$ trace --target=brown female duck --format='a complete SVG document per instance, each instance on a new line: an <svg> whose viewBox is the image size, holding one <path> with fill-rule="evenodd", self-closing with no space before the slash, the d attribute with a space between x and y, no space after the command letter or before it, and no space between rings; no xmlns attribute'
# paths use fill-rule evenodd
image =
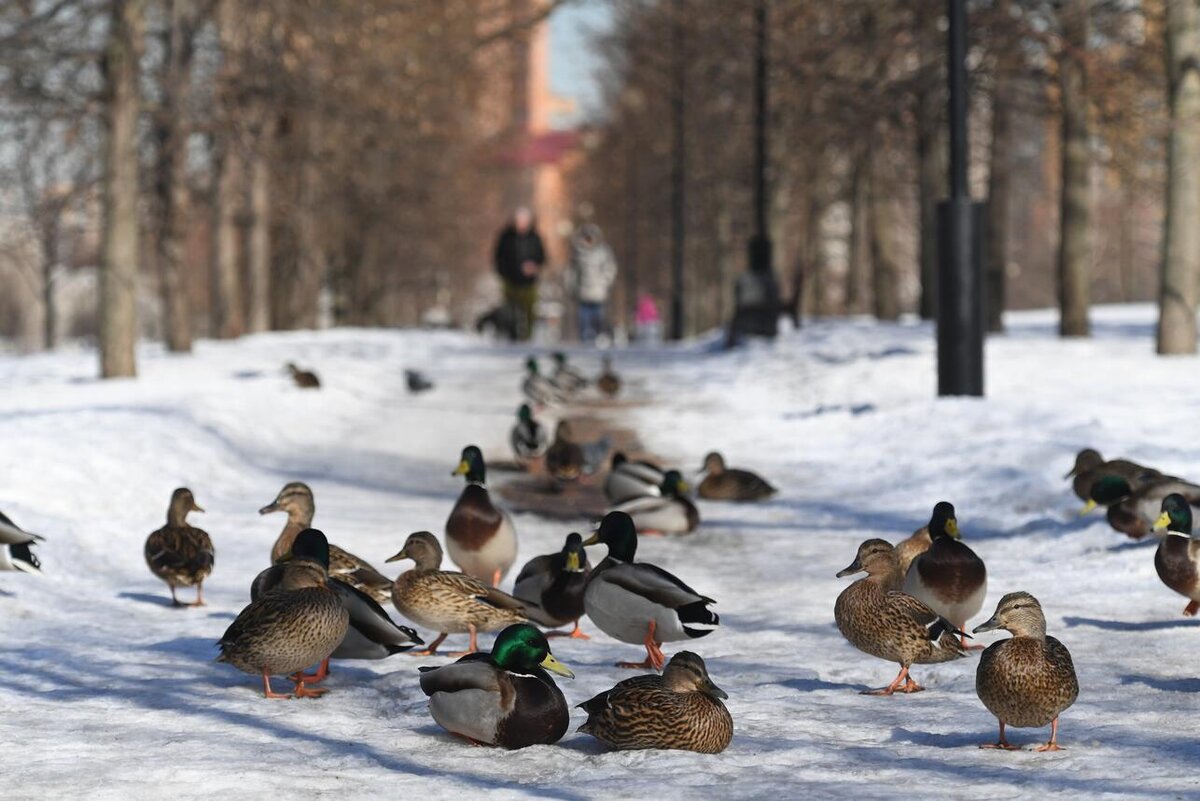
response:
<svg viewBox="0 0 1200 801"><path fill-rule="evenodd" d="M712 500L743 501L754 501L768 498L777 493L777 489L757 474L747 470L727 467L722 455L715 451L708 454L705 458L702 471L705 475L698 486L697 493L701 498Z"/></svg>
<svg viewBox="0 0 1200 801"><path fill-rule="evenodd" d="M187 523L187 515L193 511L200 512L204 511L195 501L192 491L186 488L178 488L173 492L167 514L167 524L149 535L144 546L144 556L152 574L168 584L174 606L204 606L202 583L211 573L214 565L215 553L211 539L206 532ZM196 586L196 600L190 604L184 604L177 599L176 590L180 586Z"/></svg>

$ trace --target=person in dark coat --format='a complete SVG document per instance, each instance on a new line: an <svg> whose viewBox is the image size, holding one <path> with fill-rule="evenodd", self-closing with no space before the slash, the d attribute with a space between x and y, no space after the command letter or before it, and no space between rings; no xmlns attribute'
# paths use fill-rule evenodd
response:
<svg viewBox="0 0 1200 801"><path fill-rule="evenodd" d="M510 223L500 232L495 249L495 268L503 283L505 305L509 307L513 317L512 336L513 340L527 340L531 336L535 320L535 308L537 300L537 283L546 258L542 240L536 229L532 213L525 206L516 210Z"/></svg>

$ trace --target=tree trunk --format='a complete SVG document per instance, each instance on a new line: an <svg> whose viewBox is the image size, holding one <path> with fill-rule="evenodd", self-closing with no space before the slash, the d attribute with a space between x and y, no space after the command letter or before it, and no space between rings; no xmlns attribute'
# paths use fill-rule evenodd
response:
<svg viewBox="0 0 1200 801"><path fill-rule="evenodd" d="M918 41L924 43L921 49L923 60L917 90L916 132L919 216L919 233L918 252L920 279L919 314L922 319L936 319L937 309L938 242L937 223L937 203L948 195L948 163L949 159L944 110L945 103L942 34L936 29L943 5L925 0L916 6L920 11L916 19Z"/></svg>
<svg viewBox="0 0 1200 801"><path fill-rule="evenodd" d="M868 212L869 167L867 154L861 149L855 156L850 179L849 206L850 228L848 239L845 305L847 313L858 313L862 311L866 292L869 250L867 226Z"/></svg>
<svg viewBox="0 0 1200 801"><path fill-rule="evenodd" d="M213 334L218 338L226 339L241 336L245 331L241 298L239 231L238 218L241 207L241 193L244 188L243 175L243 159L239 145L231 132L227 132L220 146L221 151L216 160L217 168L214 184L214 213L212 259L213 312Z"/></svg>
<svg viewBox="0 0 1200 801"><path fill-rule="evenodd" d="M135 348L138 328L136 297L139 251L137 123L139 115L139 64L144 38L144 0L112 0L108 38L104 59L105 97L107 132L103 186L103 235L101 259L100 336L101 374L103 378L136 376Z"/></svg>
<svg viewBox="0 0 1200 801"><path fill-rule="evenodd" d="M40 222L41 240L43 305L44 306L43 327L44 349L53 350L57 343L57 304L55 298L54 273L59 260L59 240L62 209L56 208Z"/></svg>
<svg viewBox="0 0 1200 801"><path fill-rule="evenodd" d="M1004 62L997 65L992 102L992 131L990 153L987 217L985 296L988 331L1003 332L1003 312L1006 306L1006 271L1008 260L1008 230L1011 180L1012 116L1012 76Z"/></svg>
<svg viewBox="0 0 1200 801"><path fill-rule="evenodd" d="M1196 324L1197 282L1200 276L1200 140L1200 4L1197 0L1167 0L1167 61L1171 125L1168 146L1168 170L1166 222L1157 343L1158 354L1192 354L1197 352L1197 328Z"/></svg>
<svg viewBox="0 0 1200 801"><path fill-rule="evenodd" d="M249 173L249 198L251 219L248 246L248 260L249 284L247 302L246 322L248 332L262 332L270 329L270 272L271 268L270 207L270 185L269 160L263 149L269 147L269 138L265 133L257 138L256 145L250 154Z"/></svg>
<svg viewBox="0 0 1200 801"><path fill-rule="evenodd" d="M156 169L157 223L155 247L158 265L162 303L164 336L167 349L172 352L190 352L192 348L192 319L186 276L186 245L190 195L186 171L187 143L190 131L188 112L191 83L190 69L192 56L191 0L167 0L170 27L162 86L162 105L155 126L158 149Z"/></svg>
<svg viewBox="0 0 1200 801"><path fill-rule="evenodd" d="M1063 337L1089 336L1088 304L1092 251L1092 204L1090 180L1091 157L1089 138L1088 103L1085 60L1089 33L1088 0L1068 0L1060 13L1065 49L1058 60L1061 96L1062 162L1060 237L1058 271L1061 314L1060 332Z"/></svg>
<svg viewBox="0 0 1200 801"><path fill-rule="evenodd" d="M898 268L895 258L896 249L894 240L896 224L896 212L891 192L892 186L888 169L889 155L885 147L876 147L871 157L871 172L868 190L868 230L869 248L872 264L873 308L875 317L880 320L895 321L900 315Z"/></svg>

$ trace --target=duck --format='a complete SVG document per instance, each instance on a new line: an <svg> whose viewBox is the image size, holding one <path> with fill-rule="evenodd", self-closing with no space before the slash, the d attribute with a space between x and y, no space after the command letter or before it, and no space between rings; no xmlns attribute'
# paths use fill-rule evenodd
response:
<svg viewBox="0 0 1200 801"><path fill-rule="evenodd" d="M570 423L566 420L561 420L557 423L554 439L545 454L545 468L552 478L560 482L566 482L578 480L584 471L585 464L583 447L573 440Z"/></svg>
<svg viewBox="0 0 1200 801"><path fill-rule="evenodd" d="M440 570L444 552L436 539L430 532L415 532L409 536L400 552L385 560L389 563L406 559L414 561L414 568L398 575L392 587L392 602L401 615L423 627L439 632L438 637L424 650L413 655L433 656L450 633L470 633L468 653L478 651L477 636L479 632L498 631L511 624L527 622L525 607L519 600L466 574Z"/></svg>
<svg viewBox="0 0 1200 801"><path fill-rule="evenodd" d="M41 564L32 550L36 543L43 540L41 536L21 529L4 513L0 512L0 571L16 571L34 574L41 574Z"/></svg>
<svg viewBox="0 0 1200 801"><path fill-rule="evenodd" d="M601 393L608 398L614 398L620 393L622 386L622 382L620 376L614 371L611 357L606 355L602 360L602 372L596 380L596 386Z"/></svg>
<svg viewBox="0 0 1200 801"><path fill-rule="evenodd" d="M296 538L302 531L311 528L315 514L315 502L313 492L306 483L295 481L285 485L272 502L259 510L260 516L281 511L287 514L288 518L282 531L272 547L271 562L278 563L290 553ZM392 581L364 560L335 545L329 544L330 562L328 569L332 578L352 586L370 595L377 603L384 604L390 602Z"/></svg>
<svg viewBox="0 0 1200 801"><path fill-rule="evenodd" d="M517 553L517 535L511 519L507 512L494 504L486 487L486 466L482 452L476 445L470 445L462 450L459 466L451 474L464 476L466 483L445 524L446 545L451 561L468 575L497 587L515 562Z"/></svg>
<svg viewBox="0 0 1200 801"><path fill-rule="evenodd" d="M553 744L562 738L569 726L569 710L563 695L549 673L573 679L575 674L554 656L545 637L534 626L518 622L501 631L489 653L478 652L466 655L450 665L420 668L420 687L429 699L429 711L435 722L444 729L475 744L497 746L512 750L540 744Z"/></svg>
<svg viewBox="0 0 1200 801"><path fill-rule="evenodd" d="M303 389L318 389L321 385L319 378L314 372L302 369L292 362L288 362L285 366L289 372L296 386Z"/></svg>
<svg viewBox="0 0 1200 801"><path fill-rule="evenodd" d="M712 500L741 501L754 501L769 498L779 491L767 481L751 471L727 467L724 458L719 452L713 451L705 456L702 471L704 477L698 485L697 493L700 498Z"/></svg>
<svg viewBox="0 0 1200 801"><path fill-rule="evenodd" d="M537 359L531 356L526 361L526 376L522 384L522 390L528 401L537 406L553 406L563 403L566 399L565 394L546 377L541 374Z"/></svg>
<svg viewBox="0 0 1200 801"><path fill-rule="evenodd" d="M205 606L202 591L203 582L211 573L214 567L215 553L211 537L203 530L188 524L187 517L190 512L205 512L196 502L192 491L184 486L173 491L167 513L167 524L149 535L144 545L144 555L151 572L169 586L173 606ZM190 604L185 604L178 600L175 589L180 586L196 586L196 599Z"/></svg>
<svg viewBox="0 0 1200 801"><path fill-rule="evenodd" d="M1190 599L1183 611L1184 616L1194 616L1200 609L1200 542L1193 538L1193 513L1187 499L1181 494L1174 492L1162 500L1161 513L1155 524L1155 529L1166 529L1166 535L1160 543L1155 553L1155 569L1165 586Z"/></svg>
<svg viewBox="0 0 1200 801"><path fill-rule="evenodd" d="M419 394L433 389L435 385L431 379L421 372L413 369L404 370L407 390L411 394Z"/></svg>
<svg viewBox="0 0 1200 801"><path fill-rule="evenodd" d="M588 713L587 721L577 729L618 750L655 749L681 750L713 754L725 751L734 735L732 717L722 701L729 696L713 682L701 657L690 651L681 651L672 656L661 675L649 674L626 679L578 706Z"/></svg>
<svg viewBox="0 0 1200 801"><path fill-rule="evenodd" d="M962 541L953 504L943 501L935 505L930 521L926 527L931 537L931 546L923 553L915 556L905 574L903 591L921 601L961 630L965 630L966 622L980 612L986 597L987 585L987 573L985 563ZM963 648L970 651L970 646L963 640Z"/></svg>
<svg viewBox="0 0 1200 801"><path fill-rule="evenodd" d="M1200 486L1171 476L1162 476L1144 481L1137 490L1124 478L1110 475L1102 477L1091 486L1088 500L1080 515L1086 515L1099 506L1106 506L1106 516L1110 526L1134 539L1141 539L1151 533L1160 514L1162 502L1169 494L1181 494L1196 511L1200 513Z"/></svg>
<svg viewBox="0 0 1200 801"><path fill-rule="evenodd" d="M914 531L912 535L899 542L895 546L899 560L901 576L906 576L913 560L918 556L927 551L932 543L932 538L929 531L929 527L926 525Z"/></svg>
<svg viewBox="0 0 1200 801"><path fill-rule="evenodd" d="M527 402L519 407L517 414L517 421L512 428L510 434L510 442L516 461L524 466L544 455L549 445L549 438L545 428L534 418L532 408Z"/></svg>
<svg viewBox="0 0 1200 801"><path fill-rule="evenodd" d="M1077 453L1073 468L1065 474L1064 479L1072 479L1073 490L1080 499L1086 502L1090 499L1090 489L1095 482L1106 476L1115 476L1129 481L1136 487L1138 483L1162 475L1158 470L1124 459L1105 460L1096 449L1086 448Z"/></svg>
<svg viewBox="0 0 1200 801"><path fill-rule="evenodd" d="M647 656L643 662L618 662L617 667L663 669L666 661L661 649L663 643L701 638L711 633L719 624L719 616L707 608L716 602L711 598L700 594L670 573L651 563L635 562L639 531L628 513L614 511L605 515L597 531L583 543L584 547L603 543L609 553L592 572L584 593L584 607L588 616L601 631L622 642L645 645Z"/></svg>
<svg viewBox="0 0 1200 801"><path fill-rule="evenodd" d="M536 556L523 566L514 585L513 596L526 604L527 613L532 620L542 626L557 628L573 623L573 628L569 633L552 631L547 636L567 636L580 639L590 639L581 629L579 621L584 614L584 594L592 569L583 546L583 537L577 532L570 532L560 552Z"/></svg>
<svg viewBox="0 0 1200 801"><path fill-rule="evenodd" d="M661 497L661 487L665 474L664 470L650 462L630 460L624 452L618 451L611 456L610 469L604 484L604 494L611 504L619 504L636 498L647 497Z"/></svg>
<svg viewBox="0 0 1200 801"><path fill-rule="evenodd" d="M973 630L975 634L1003 628L1011 633L1013 637L989 645L982 654L976 672L976 692L985 707L999 720L999 737L997 743L980 746L991 749L1016 750L1006 739L1005 727L1038 728L1051 725L1050 741L1034 749L1038 751L1058 751L1057 736L1060 715L1075 702L1080 691L1070 652L1062 643L1046 634L1046 620L1039 601L1026 591L1007 593L1000 601L993 616Z"/></svg>
<svg viewBox="0 0 1200 801"><path fill-rule="evenodd" d="M310 679L303 671L306 667L323 662L345 639L349 626L349 614L340 596L329 587L330 548L323 532L309 528L297 536L277 587L253 601L243 609L218 642L220 654L216 659L253 675L262 675L264 697L271 699L289 698L289 694L272 692L270 675L288 675L295 684L293 697L314 697L325 694L326 689L309 687Z"/></svg>
<svg viewBox="0 0 1200 801"><path fill-rule="evenodd" d="M560 350L552 354L552 360L554 364L554 371L550 378L551 382L563 393L569 396L575 394L586 386L588 382L584 376L569 365L566 354Z"/></svg>
<svg viewBox="0 0 1200 801"><path fill-rule="evenodd" d="M900 591L899 561L894 546L881 539L868 539L861 544L852 563L836 574L839 578L866 571L867 576L854 582L839 594L835 604L835 619L838 629L849 642L864 653L900 664L900 672L887 687L864 691L864 694L890 696L897 692L912 693L924 690L910 675L911 665L940 663L964 657L967 653L960 644L964 633L921 601Z"/></svg>
<svg viewBox="0 0 1200 801"><path fill-rule="evenodd" d="M661 495L635 498L613 506L611 510L623 512L631 516L639 532L646 534L686 534L695 531L700 522L698 509L685 495L689 488L678 471L669 469L664 475L663 481L659 488Z"/></svg>
<svg viewBox="0 0 1200 801"><path fill-rule="evenodd" d="M338 595L349 616L349 627L342 641L329 656L322 661L315 674L305 674L307 683L318 683L329 675L329 659L346 660L377 660L410 650L424 642L412 628L395 624L382 607L370 596L347 583L329 578L325 585ZM287 589L288 561L271 566L260 572L253 581L251 588L251 600L255 601L269 593L281 588ZM312 537L302 532L300 536Z"/></svg>

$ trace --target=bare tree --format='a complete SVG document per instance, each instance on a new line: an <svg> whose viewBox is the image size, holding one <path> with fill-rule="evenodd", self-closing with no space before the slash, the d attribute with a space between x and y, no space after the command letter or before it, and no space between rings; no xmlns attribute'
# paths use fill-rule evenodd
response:
<svg viewBox="0 0 1200 801"><path fill-rule="evenodd" d="M1060 333L1064 336L1089 336L1088 306L1092 255L1092 238L1091 153L1086 56L1089 42L1089 0L1065 0L1059 13L1064 48L1059 60L1059 78L1061 112L1062 174L1058 276L1061 316Z"/></svg>

